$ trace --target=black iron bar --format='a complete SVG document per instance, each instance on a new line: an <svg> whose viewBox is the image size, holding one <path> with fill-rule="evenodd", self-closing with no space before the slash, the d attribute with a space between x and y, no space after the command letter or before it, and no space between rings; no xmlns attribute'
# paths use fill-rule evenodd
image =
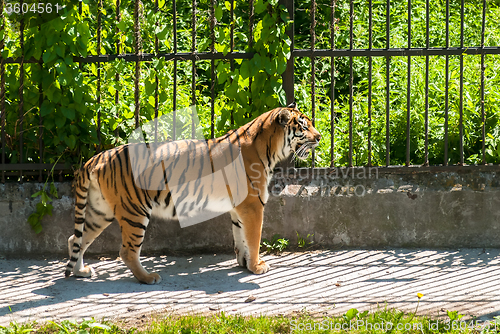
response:
<svg viewBox="0 0 500 334"><path fill-rule="evenodd" d="M172 96L173 101L172 122L172 140L176 140L176 122L177 100L177 56L173 60L173 98ZM176 0L172 0L173 8L173 33L174 55L177 55L177 21L176 4Z"/></svg>
<svg viewBox="0 0 500 334"><path fill-rule="evenodd" d="M448 165L448 131L449 97L449 55L445 55L445 108L444 131L444 160L443 165L446 166ZM450 48L449 47L449 0L446 0L446 49Z"/></svg>
<svg viewBox="0 0 500 334"><path fill-rule="evenodd" d="M100 64L97 64L97 88L96 86L97 102L97 133L98 145L97 152L100 152L102 148L101 131L101 68ZM97 55L101 55L101 14L103 3L102 5L102 0L98 0L97 11Z"/></svg>
<svg viewBox="0 0 500 334"><path fill-rule="evenodd" d="M234 51L234 28L235 24L234 17L234 0L231 0L230 3L230 52L233 53ZM234 125L234 112L233 108L231 108L230 113L230 122L232 128ZM234 59L230 59L230 68L231 72L234 72Z"/></svg>
<svg viewBox="0 0 500 334"><path fill-rule="evenodd" d="M0 164L0 171L6 172L9 171L15 172L18 176L18 171L35 171L36 175L40 168L43 170L51 170L54 166L54 170L68 170L68 166L63 163L59 163L55 165L50 163L37 164L29 163L17 163L13 164ZM15 175L14 173L10 175Z"/></svg>
<svg viewBox="0 0 500 334"><path fill-rule="evenodd" d="M410 133L411 111L411 56L407 56L407 110L406 133L406 166L410 166ZM411 0L408 0L408 49L411 49Z"/></svg>
<svg viewBox="0 0 500 334"><path fill-rule="evenodd" d="M335 59L332 55L331 60L331 74L330 81L331 79L330 100L330 109L331 113L330 120L330 129L331 133L330 142L330 166L334 168L335 157L334 159L335 129L335 121L336 117L335 110L335 70L336 72L335 63ZM331 50L335 50L335 25L336 21L335 18L335 14L336 0L331 0L331 18L330 22L331 38L330 44Z"/></svg>
<svg viewBox="0 0 500 334"><path fill-rule="evenodd" d="M251 52L253 45L253 41L254 19L254 0L250 0L249 5L249 37L248 48ZM251 76L249 79L249 104L252 105L252 84L253 78ZM291 50L293 50L293 29L292 32L292 43ZM292 16L293 16L293 13L288 13ZM253 55L252 53L252 57L248 58L250 59L254 56ZM250 52L249 53L245 53L245 54L249 54ZM293 57L292 60L293 62Z"/></svg>
<svg viewBox="0 0 500 334"><path fill-rule="evenodd" d="M211 58L211 123L210 128L211 138L215 138L215 131L214 127L215 121L215 86L216 82L215 69L215 60ZM210 50L213 54L215 51L215 19L216 21L215 14L215 1L211 0L210 11L210 18L211 40ZM231 42L232 45L232 39Z"/></svg>
<svg viewBox="0 0 500 334"><path fill-rule="evenodd" d="M135 62L134 92L134 97L135 107L134 111L135 121L135 127L138 128L140 124L140 88L139 86L141 73L140 72L140 61L139 61L141 54L141 41L140 22L139 18L140 14L140 8L141 0L135 0L134 15L134 26L135 54L137 58Z"/></svg>
<svg viewBox="0 0 500 334"><path fill-rule="evenodd" d="M425 153L423 165L428 166L429 165L428 156L428 142L429 126L428 122L429 110L429 55L426 55L426 59L425 94L425 145ZM428 49L430 46L430 40L429 36L430 32L429 27L430 15L429 0L426 0L426 48Z"/></svg>
<svg viewBox="0 0 500 334"><path fill-rule="evenodd" d="M193 56L192 61L191 69L192 73L191 81L192 99L191 105L192 109L191 132L192 138L195 139L195 126L194 119L195 121L196 103L196 61L197 57L196 52L196 14L197 12L196 7L197 3L196 0L192 0L192 36L191 51Z"/></svg>
<svg viewBox="0 0 500 334"><path fill-rule="evenodd" d="M137 58L135 62L134 92L134 99L135 107L134 111L135 123L135 127L138 128L140 124L140 88L139 86L141 73L140 68L141 44L140 22L139 18L140 14L140 8L141 0L135 0L134 15L134 37L135 46L134 44L135 51L135 55Z"/></svg>
<svg viewBox="0 0 500 334"><path fill-rule="evenodd" d="M482 129L482 163L486 165L485 144L485 136L486 132L485 127L485 116L484 101L485 79L485 72L484 74L485 66L485 54L481 53L481 82L480 103L481 107ZM486 17L486 0L483 0L482 24L481 37L481 47L484 48L485 25Z"/></svg>
<svg viewBox="0 0 500 334"><path fill-rule="evenodd" d="M390 55L386 55L386 166L390 166L390 62L391 58ZM386 2L386 51L388 51L390 47L390 1L388 0Z"/></svg>
<svg viewBox="0 0 500 334"><path fill-rule="evenodd" d="M19 80L20 84L18 92L19 96L19 104L18 108L19 114L19 161L22 164L24 160L23 153L24 143L23 139L24 135L24 18L21 18L19 27L20 37L21 61L19 65ZM23 180L23 174L20 170L19 177L20 182L24 181ZM22 8L23 1L21 0L20 3L20 7Z"/></svg>
<svg viewBox="0 0 500 334"><path fill-rule="evenodd" d="M154 108L155 112L155 136L154 141L158 143L158 125L159 103L159 90L158 69L155 69L155 104ZM157 35L155 33L155 54L159 54L159 43ZM158 13L159 9L159 5L158 0L155 0L155 12ZM158 21L156 21L154 26L158 27Z"/></svg>
<svg viewBox="0 0 500 334"><path fill-rule="evenodd" d="M486 46L483 48L479 47L453 47L443 48L435 47L427 49L425 48L406 48L362 49L315 49L314 51L309 49L294 49L292 52L292 57L347 57L351 56L358 57L384 57L407 56L449 56L470 55L500 55L500 46ZM194 54L190 52L162 53L161 52L156 55L152 53L130 54L93 55L85 57L73 56L73 62L86 63L94 63L114 61L116 59L122 59L129 62L144 61L151 61L156 58L162 58L167 61L171 60L190 61L194 60L227 59L250 59L254 57L254 52L236 52L224 54L220 52L201 52ZM8 57L4 59L4 64L21 63L21 58ZM24 63L36 63L39 61L33 58L23 60Z"/></svg>
<svg viewBox="0 0 500 334"><path fill-rule="evenodd" d="M372 115L372 57L368 57L368 166L372 165L371 161L372 151L371 141ZM369 0L369 49L372 49L373 45L372 35L372 15L373 17L372 8L372 0Z"/></svg>
<svg viewBox="0 0 500 334"><path fill-rule="evenodd" d="M287 61L286 68L282 75L282 86L286 96L286 106L295 101L294 88L294 58L292 55ZM290 48L291 52L293 52L294 46L294 0L279 0L279 3L287 9L291 23L287 28L286 31L287 36L290 38L291 43ZM286 162L283 162L281 168L287 168L291 166L285 165L290 163ZM308 50L311 50L310 46Z"/></svg>
<svg viewBox="0 0 500 334"><path fill-rule="evenodd" d="M41 108L43 101L43 93L42 84L40 81L38 84L38 89L39 99L38 103L39 117L38 141L39 151L39 165L43 164L44 160L44 155L43 132L43 118L41 112ZM40 168L38 180L38 182L43 182L43 170L44 169ZM43 61L44 60L40 59L39 66L40 71L42 72L43 70ZM40 31L40 25L37 30Z"/></svg>
<svg viewBox="0 0 500 334"><path fill-rule="evenodd" d="M0 120L1 128L1 163L0 167L5 167L5 140L6 139L5 130L6 112L5 105L5 65L3 57L0 57L0 100L1 122ZM4 1L0 0L0 8L1 30L5 32L4 2ZM0 41L0 51L4 51L5 41L5 33ZM2 169L2 175L1 182L4 183L5 181L5 174Z"/></svg>
<svg viewBox="0 0 500 334"><path fill-rule="evenodd" d="M359 57L385 57L408 56L443 56L447 55L451 56L466 55L480 55L483 49L479 47L459 47L443 48L435 47L427 49L428 48L405 48L367 49L337 49L333 50L327 49L315 49L314 51L309 49L295 49L292 55L295 57L346 57L350 56ZM493 55L500 54L500 46L493 47L484 47L484 53Z"/></svg>
<svg viewBox="0 0 500 334"><path fill-rule="evenodd" d="M349 80L349 155L348 166L351 167L353 166L353 76L354 78L353 69L353 58L352 54L349 58L350 79ZM353 0L350 0L350 29L349 38L350 50L354 49L353 48L353 23L354 9Z"/></svg>
<svg viewBox="0 0 500 334"><path fill-rule="evenodd" d="M316 98L316 78L315 74L316 70L316 61L314 55L311 59L311 113L313 126L315 126L315 112L316 106L315 102ZM311 21L310 32L311 38L310 43L311 50L315 49L316 36L315 32L316 28L316 10L317 6L315 0L312 0L311 5L310 15ZM312 159L311 168L315 168L315 152L313 148L312 153Z"/></svg>
<svg viewBox="0 0 500 334"><path fill-rule="evenodd" d="M117 23L116 27L116 38L117 36L116 45L116 54L120 54L121 41L120 39L121 37L120 30ZM120 7L120 0L116 0L116 20L118 24L121 20ZM115 90L115 106L119 106L119 90ZM116 138L115 139L115 144L116 142L117 144L119 135L119 130L117 126L114 132ZM117 71L115 75L115 82L118 83L120 82L120 73ZM118 110L116 116L118 119L119 115L119 111Z"/></svg>
<svg viewBox="0 0 500 334"><path fill-rule="evenodd" d="M459 111L459 126L460 148L459 146L460 152L460 165L464 165L464 151L463 120L463 93L464 77L463 73L464 69L464 59L463 55L460 55L460 93L459 100L460 98ZM460 47L463 48L464 44L464 0L461 0L461 24L460 43Z"/></svg>

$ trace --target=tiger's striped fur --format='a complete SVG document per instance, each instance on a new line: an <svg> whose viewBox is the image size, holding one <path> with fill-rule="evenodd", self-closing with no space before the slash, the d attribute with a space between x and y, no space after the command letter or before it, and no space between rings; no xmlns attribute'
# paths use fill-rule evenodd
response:
<svg viewBox="0 0 500 334"><path fill-rule="evenodd" d="M181 166L176 166L181 156L188 160L180 176L184 181L186 174L202 175L200 169L207 168L213 172L215 156L210 155L210 162L204 167L193 163L191 168L189 161L199 159L199 152L213 150L223 143L234 145L240 150L244 165L248 195L239 203L233 203L218 192L222 189L232 194L226 181L226 189L213 184L209 187L186 187L184 196L174 204L168 182L160 187L145 185L151 178L133 179L130 155L139 149L139 144L128 144L99 153L88 161L79 172L76 179L75 231L68 241L70 259L65 274L86 277L91 276L91 268L83 264L83 254L98 235L115 220L120 224L122 236L121 258L139 281L143 283L152 284L160 282L161 278L157 273L148 273L141 264L139 258L146 229L152 215L178 219L180 215L189 215L192 210L212 210L216 207L230 212L231 217L237 262L257 275L267 272L269 267L259 256L264 207L268 199L268 186L274 166L292 153L302 159L308 155L308 151L317 145L321 137L309 118L300 112L294 103L286 108L277 108L261 115L242 127L219 138L204 141L200 140L177 141L163 143L155 149L161 157L150 169L164 175Z"/></svg>

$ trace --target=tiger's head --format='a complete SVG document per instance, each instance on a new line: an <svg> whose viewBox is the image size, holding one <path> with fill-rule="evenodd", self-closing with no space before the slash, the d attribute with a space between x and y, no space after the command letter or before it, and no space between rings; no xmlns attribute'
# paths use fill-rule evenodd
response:
<svg viewBox="0 0 500 334"><path fill-rule="evenodd" d="M276 117L279 124L283 126L285 136L284 147L285 153L288 155L292 153L294 154L294 158L296 157L303 160L308 156L310 150L318 146L321 136L319 132L314 127L311 119L299 111L295 102L293 102L285 108L282 108L278 113Z"/></svg>

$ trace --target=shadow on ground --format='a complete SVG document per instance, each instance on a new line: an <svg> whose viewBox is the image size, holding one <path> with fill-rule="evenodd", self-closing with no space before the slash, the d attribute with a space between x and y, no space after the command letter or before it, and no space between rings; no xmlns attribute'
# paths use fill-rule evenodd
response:
<svg viewBox="0 0 500 334"><path fill-rule="evenodd" d="M142 259L144 266L161 274L163 279L160 284L151 286L139 284L121 261L108 259L90 262L96 273L92 278L63 278L65 261L4 260L0 262L0 326L12 321L21 322L32 320L98 318L128 318L159 312L182 314L187 313L208 313L223 311L229 314L287 314L306 310L316 316L344 314L348 309L371 310L385 307L413 311L417 304L417 293L424 294L419 306L419 314L438 316L449 310L458 310L461 314L474 315L484 320L500 315L500 294L497 287L500 274L500 250L410 250L399 249L378 251L351 250L306 252L263 257L271 266L271 271L263 275L253 275L245 269L237 267L233 255L203 255L188 257L151 257ZM246 302L249 296L256 297L254 301Z"/></svg>

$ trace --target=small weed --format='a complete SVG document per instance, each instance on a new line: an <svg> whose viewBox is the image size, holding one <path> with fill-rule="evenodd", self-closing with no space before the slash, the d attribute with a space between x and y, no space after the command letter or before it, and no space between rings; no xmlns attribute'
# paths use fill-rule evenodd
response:
<svg viewBox="0 0 500 334"><path fill-rule="evenodd" d="M298 247L301 248L312 245L315 242L312 240L310 241L308 240L311 236L311 238L315 235L313 234L307 234L307 236L305 238L301 237L297 231L296 231Z"/></svg>
<svg viewBox="0 0 500 334"><path fill-rule="evenodd" d="M279 234L275 234L271 239L271 241L268 240L264 238L262 239L262 243L261 247L266 247L266 251L272 253L278 253L282 252L287 248L289 244L289 240L284 238L281 238Z"/></svg>

